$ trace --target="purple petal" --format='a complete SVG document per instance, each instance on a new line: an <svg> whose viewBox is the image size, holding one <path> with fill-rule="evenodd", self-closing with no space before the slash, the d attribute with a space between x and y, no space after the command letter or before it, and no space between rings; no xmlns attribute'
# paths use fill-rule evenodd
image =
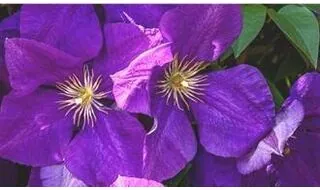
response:
<svg viewBox="0 0 320 190"><path fill-rule="evenodd" d="M153 106L152 110L155 121L155 129L152 133L147 135L145 145L145 156L144 177L158 181L162 181L173 177L186 166L188 162L192 160L196 153L196 139L190 122L187 116L183 111L179 110L174 106L170 106L166 104L166 100L163 98L153 98L151 104Z"/></svg>
<svg viewBox="0 0 320 190"><path fill-rule="evenodd" d="M229 157L238 157L243 155L256 145L257 142L270 131L274 124L273 119L275 114L273 100L267 84L263 76L256 68L246 65L241 65L227 70L214 72L208 75L208 87L203 97L204 103L197 102L197 103L192 102L191 109L197 122L198 126L200 141L207 151L218 156Z"/></svg>
<svg viewBox="0 0 320 190"><path fill-rule="evenodd" d="M242 181L241 186L244 187L274 187L274 176L268 173L266 168L264 168L257 171L253 172L250 174L242 177Z"/></svg>
<svg viewBox="0 0 320 190"><path fill-rule="evenodd" d="M281 111L277 114L276 119L276 124L271 133L259 143L257 147L247 155L241 158L237 163L238 169L242 174L248 174L252 172L260 169L266 166L271 160L271 154L273 153L281 155L284 149L288 139L291 137L300 124L303 119L304 115L303 108L302 104L296 100L288 102L283 106Z"/></svg>
<svg viewBox="0 0 320 190"><path fill-rule="evenodd" d="M127 24L119 23L117 24L109 24L105 25L104 29L106 49L101 53L99 57L95 60L94 69L96 73L102 75L104 79L102 84L106 91L111 91L112 87L112 82L109 75L113 74L127 67L132 60L139 55L144 51L148 49L149 45L149 41L145 34L139 30L139 28L132 24Z"/></svg>
<svg viewBox="0 0 320 190"><path fill-rule="evenodd" d="M320 165L319 161L320 157L320 148L319 144L320 142L320 138L318 134L305 134L299 136L298 135L296 139L292 139L294 144L290 145L291 152L282 158L282 162L278 162L276 165L278 172L278 176L277 186L320 186Z"/></svg>
<svg viewBox="0 0 320 190"><path fill-rule="evenodd" d="M70 144L65 155L65 163L70 172L77 178L89 185L96 186L106 186L111 184L116 179L118 175L137 177L142 177L143 142L145 135L143 127L135 118L124 112L112 111L108 111L108 114L105 115L101 113L97 114L98 119L94 127L85 127L85 129L79 132Z"/></svg>
<svg viewBox="0 0 320 190"><path fill-rule="evenodd" d="M62 165L55 165L38 168L32 168L31 175L29 179L29 183L28 186L43 187L85 187L86 185L81 181L75 178L68 170L65 166L66 165L60 164Z"/></svg>
<svg viewBox="0 0 320 190"><path fill-rule="evenodd" d="M91 5L23 5L21 9L21 23L20 27L21 33L21 37L37 40L43 42L77 57L83 58L84 60L88 60L98 55L99 51L102 46L102 35L100 25L93 6Z"/></svg>
<svg viewBox="0 0 320 190"><path fill-rule="evenodd" d="M6 40L5 44L6 52L5 56L6 58L6 63L9 74L9 77L12 88L19 91L23 94L27 94L31 92L41 85L55 85L57 81L61 81L65 79L69 76L74 73L80 73L82 69L82 64L79 59L69 55L63 52L39 42L32 40L14 38Z"/></svg>
<svg viewBox="0 0 320 190"><path fill-rule="evenodd" d="M320 117L316 115L312 116L305 116L305 117L301 125L303 126L300 128L304 128L301 130L303 130L307 129L305 130L315 131L319 132L320 128Z"/></svg>
<svg viewBox="0 0 320 190"><path fill-rule="evenodd" d="M173 43L173 49L174 53L177 53L182 57L186 56L195 57L199 60L204 60L209 61L216 60L233 42L237 38L241 31L242 27L241 7L238 5L185 5L176 8L165 13L160 22L160 29L164 37Z"/></svg>
<svg viewBox="0 0 320 190"><path fill-rule="evenodd" d="M161 66L172 61L174 56L171 53L170 44L168 43L157 47L144 52L131 62L128 67L112 75L111 76L114 84L113 87L113 94L119 108L132 112L150 114L150 95L149 82L151 77L152 71L155 66Z"/></svg>
<svg viewBox="0 0 320 190"><path fill-rule="evenodd" d="M142 178L128 177L122 176L118 176L118 177L114 183L110 186L113 187L162 187L164 186L160 183L155 181Z"/></svg>
<svg viewBox="0 0 320 190"><path fill-rule="evenodd" d="M199 144L197 154L194 160L192 165L193 169L192 168L190 179L193 181L191 182L193 186L204 186L208 187L215 186L241 186L241 176L236 167L236 160L232 158L224 158L213 155L205 151L205 149Z"/></svg>
<svg viewBox="0 0 320 190"><path fill-rule="evenodd" d="M276 148L275 146L274 149L278 150L278 153L282 153L284 149L288 139L292 136L304 118L304 110L303 105L299 102L300 101L287 99L281 111L277 114L276 119L276 125L273 130L278 143ZM268 142L268 138L267 136L266 142Z"/></svg>
<svg viewBox="0 0 320 190"><path fill-rule="evenodd" d="M0 159L0 187L7 187L12 186L10 187L17 186L18 182L18 176L19 174L18 165L6 160L2 159Z"/></svg>
<svg viewBox="0 0 320 190"><path fill-rule="evenodd" d="M39 166L55 164L62 161L62 155L61 153L71 139L72 133L72 120L68 117L63 116L65 113L59 110L56 101L59 101L58 94L52 90L38 90L28 95L20 97L15 96L13 92L4 98L1 106L0 119L0 124L1 128L0 133L0 156L18 163L35 166Z"/></svg>
<svg viewBox="0 0 320 190"><path fill-rule="evenodd" d="M107 18L107 22L133 22L142 26L152 28L156 28L160 25L159 24L161 17L166 11L171 9L175 7L175 5L170 5L160 4L162 5L155 4L151 4L137 5L131 4L129 5L104 5L106 15L104 16Z"/></svg>
<svg viewBox="0 0 320 190"><path fill-rule="evenodd" d="M316 115L320 116L320 103L319 105L320 97L320 88L318 88L318 84L320 83L320 74L316 72L310 72L312 73L307 73L300 77L292 87L291 90L291 97L295 97L301 100L304 106L306 116Z"/></svg>
<svg viewBox="0 0 320 190"><path fill-rule="evenodd" d="M237 166L240 173L245 174L249 174L260 169L261 169L271 162L271 155L274 151L269 145L264 142L266 141L261 141L258 145L253 151L242 157L238 160Z"/></svg>
<svg viewBox="0 0 320 190"><path fill-rule="evenodd" d="M0 24L0 29L1 31L6 30L15 30L19 31L20 21L20 13L19 11L10 16L2 20Z"/></svg>

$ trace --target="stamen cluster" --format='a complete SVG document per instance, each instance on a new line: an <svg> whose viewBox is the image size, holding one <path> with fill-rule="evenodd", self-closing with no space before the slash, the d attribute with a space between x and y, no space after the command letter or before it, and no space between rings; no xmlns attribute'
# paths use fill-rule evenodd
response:
<svg viewBox="0 0 320 190"><path fill-rule="evenodd" d="M101 102L97 101L107 97L107 92L97 92L97 91L103 79L99 75L95 81L94 78L94 74L91 69L91 73L86 65L83 70L84 78L83 82L80 81L78 77L74 74L62 83L57 83L56 87L62 92L58 93L70 99L58 101L61 106L60 109L65 109L63 108L69 107L66 113L67 116L74 109L73 119L73 123L79 127L81 122L83 119L83 125L89 124L93 127L97 119L95 112L95 109L100 111L106 113L106 108Z"/></svg>
<svg viewBox="0 0 320 190"><path fill-rule="evenodd" d="M207 77L205 74L198 74L207 66L201 62L194 62L194 60L188 61L184 61L185 59L184 57L180 62L176 55L174 59L170 64L169 67L165 70L164 79L158 82L158 86L161 90L158 92L167 98L167 104L172 96L174 104L180 109L183 110L182 105L181 107L180 101L182 101L189 110L189 105L187 99L195 102L202 102L201 98L204 94L205 87L209 85L206 83Z"/></svg>

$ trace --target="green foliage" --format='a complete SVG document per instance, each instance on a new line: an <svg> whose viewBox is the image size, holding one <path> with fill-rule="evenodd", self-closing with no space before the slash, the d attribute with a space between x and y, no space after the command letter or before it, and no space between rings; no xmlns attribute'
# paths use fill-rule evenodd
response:
<svg viewBox="0 0 320 190"><path fill-rule="evenodd" d="M270 17L276 24L286 36L290 41L298 50L304 58L316 68L317 66L318 55L319 47L319 25L317 20L314 14L308 9L306 7L294 5L287 5L276 12L272 9L267 10Z"/></svg>
<svg viewBox="0 0 320 190"><path fill-rule="evenodd" d="M242 31L239 37L235 43L232 46L234 53L234 55L237 59L243 51L254 39L258 34L262 28L264 24L266 17L266 13L267 9L265 6L261 5L247 5L243 6L243 26Z"/></svg>

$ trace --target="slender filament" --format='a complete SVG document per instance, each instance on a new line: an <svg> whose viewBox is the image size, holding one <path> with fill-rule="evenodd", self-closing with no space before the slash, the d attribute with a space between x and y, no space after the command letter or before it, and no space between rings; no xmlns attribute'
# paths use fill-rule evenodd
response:
<svg viewBox="0 0 320 190"><path fill-rule="evenodd" d="M181 107L181 102L189 109L188 99L194 102L203 102L201 98L204 95L205 87L208 86L207 79L207 75L199 73L207 66L202 62L194 62L194 59L189 61L185 61L186 57L179 61L176 55L174 59L165 71L163 80L158 81L158 86L160 89L159 93L164 97L166 97L168 103L171 98L173 99L173 103L181 110L183 110L182 105Z"/></svg>
<svg viewBox="0 0 320 190"><path fill-rule="evenodd" d="M70 112L73 112L73 123L79 127L81 122L83 119L83 126L88 125L93 126L97 119L95 112L95 110L102 111L100 112L106 113L107 108L101 103L98 101L107 97L107 92L97 92L100 85L102 81L102 77L98 76L94 81L94 74L92 70L90 72L87 66L84 66L83 73L84 75L82 83L78 77L74 74L62 83L57 83L56 87L60 90L60 94L67 98L66 100L62 100L57 102L60 106L60 109L68 108L65 115L67 116Z"/></svg>

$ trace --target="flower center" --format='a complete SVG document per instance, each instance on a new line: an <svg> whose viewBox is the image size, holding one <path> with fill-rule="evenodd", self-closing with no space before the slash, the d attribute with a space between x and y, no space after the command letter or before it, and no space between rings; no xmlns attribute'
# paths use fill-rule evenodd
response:
<svg viewBox="0 0 320 190"><path fill-rule="evenodd" d="M187 101L188 99L195 102L201 101L200 97L204 95L205 86L209 86L206 82L208 76L204 74L199 74L199 72L203 70L206 66L203 62L184 61L184 59L179 61L176 55L174 59L170 64L169 67L165 70L164 79L157 82L160 89L159 93L163 96L167 98L167 103L172 97L174 103L179 109L183 110L180 103L182 101L185 106L189 109L189 105Z"/></svg>
<svg viewBox="0 0 320 190"><path fill-rule="evenodd" d="M92 128L97 119L96 117L95 110L97 110L106 113L106 107L101 103L98 100L108 97L106 92L97 92L102 80L100 75L95 81L93 71L90 72L87 66L84 66L83 72L84 76L84 80L82 83L76 75L72 75L67 80L62 83L57 83L56 87L60 90L60 94L67 98L66 100L58 101L60 105L60 110L69 107L66 113L67 116L71 111L74 111L73 118L73 123L79 127L81 122L83 119L83 125L90 124Z"/></svg>

